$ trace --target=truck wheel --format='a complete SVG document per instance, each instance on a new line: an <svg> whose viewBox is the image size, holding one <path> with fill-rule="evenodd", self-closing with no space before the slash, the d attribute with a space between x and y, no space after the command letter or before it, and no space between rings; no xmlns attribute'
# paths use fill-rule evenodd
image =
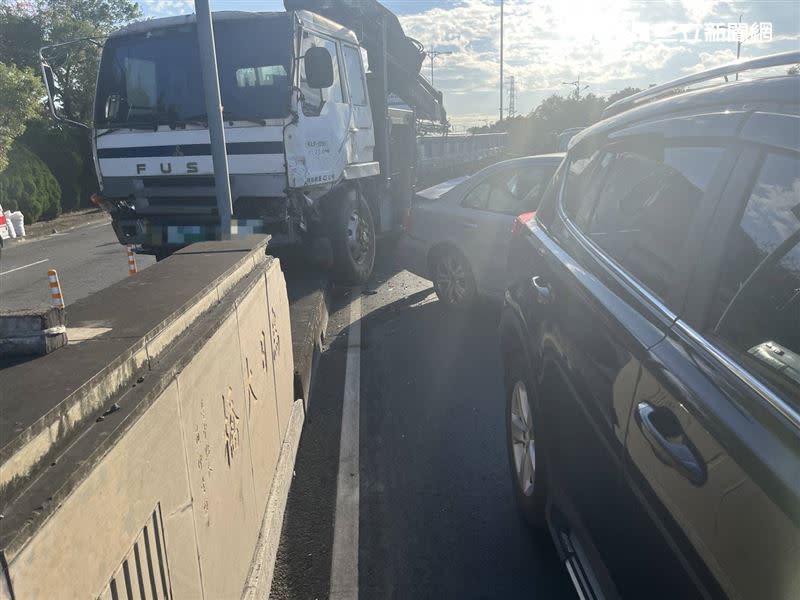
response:
<svg viewBox="0 0 800 600"><path fill-rule="evenodd" d="M354 190L350 190L341 196L331 208L331 240L336 276L341 282L352 285L359 285L365 283L371 275L374 264L376 247L375 229L371 211L363 195Z"/></svg>
<svg viewBox="0 0 800 600"><path fill-rule="evenodd" d="M170 250L162 249L155 250L154 255L156 262L160 262L172 255L174 251Z"/></svg>

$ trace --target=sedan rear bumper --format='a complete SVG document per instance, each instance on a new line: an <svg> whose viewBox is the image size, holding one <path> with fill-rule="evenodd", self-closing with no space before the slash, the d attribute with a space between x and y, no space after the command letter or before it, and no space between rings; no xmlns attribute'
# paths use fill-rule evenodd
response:
<svg viewBox="0 0 800 600"><path fill-rule="evenodd" d="M396 255L396 262L397 266L423 278L430 279L428 264L428 257L430 249L430 243L410 237L408 234L404 234L401 238L398 243Z"/></svg>

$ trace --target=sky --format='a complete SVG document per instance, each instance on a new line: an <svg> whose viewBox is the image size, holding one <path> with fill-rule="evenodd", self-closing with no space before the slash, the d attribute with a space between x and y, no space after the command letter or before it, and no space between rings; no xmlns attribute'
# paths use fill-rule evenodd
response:
<svg viewBox="0 0 800 600"><path fill-rule="evenodd" d="M509 75L514 77L516 113L527 114L551 93L568 94L574 87L563 83L579 80L584 92L606 96L628 86L643 88L735 60L737 47L736 35L746 38L740 51L743 58L800 49L800 3L796 0L772 0L741 2L706 0L504 0L504 45L505 105L507 109ZM407 35L418 39L426 48L452 52L435 59L433 84L443 92L448 116L457 129L498 120L500 103L500 0L384 0L383 4L398 15ZM193 13L193 0L139 0L147 17ZM211 0L212 10L283 10L281 0ZM429 78L430 63L426 61L422 71ZM746 28L737 30L739 16Z"/></svg>

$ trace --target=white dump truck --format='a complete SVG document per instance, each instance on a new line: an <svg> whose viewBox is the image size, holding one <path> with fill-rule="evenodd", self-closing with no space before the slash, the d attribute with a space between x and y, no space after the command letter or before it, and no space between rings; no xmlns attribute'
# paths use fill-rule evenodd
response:
<svg viewBox="0 0 800 600"><path fill-rule="evenodd" d="M372 272L377 236L398 229L412 196L418 120L447 124L441 95L419 75L425 54L419 42L405 36L397 17L373 0L285 0L286 13L218 12L213 17L233 205L232 234L270 232L273 244L311 244L318 239L328 239L337 277L351 283L363 282ZM102 191L96 201L110 213L119 241L161 258L188 243L220 237L209 135L194 14L141 21L119 30L103 41L91 131L93 153ZM47 62L48 48L42 48L42 70L50 93L52 113L58 115L57 83ZM405 105L388 105L389 94L399 97Z"/></svg>

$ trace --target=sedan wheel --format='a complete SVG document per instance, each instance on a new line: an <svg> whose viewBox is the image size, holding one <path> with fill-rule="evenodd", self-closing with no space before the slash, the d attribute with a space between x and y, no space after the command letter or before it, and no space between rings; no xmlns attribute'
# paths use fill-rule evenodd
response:
<svg viewBox="0 0 800 600"><path fill-rule="evenodd" d="M442 302L453 307L461 307L469 305L474 299L476 295L476 287L470 267L463 256L455 250L447 250L438 254L432 261L432 274L435 291Z"/></svg>

